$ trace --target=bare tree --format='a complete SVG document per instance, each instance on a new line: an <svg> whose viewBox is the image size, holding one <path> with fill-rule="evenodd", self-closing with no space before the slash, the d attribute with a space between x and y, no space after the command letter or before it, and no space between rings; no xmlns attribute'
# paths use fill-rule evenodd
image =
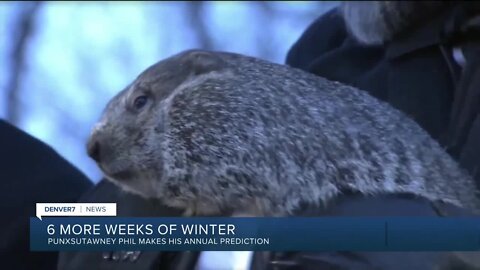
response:
<svg viewBox="0 0 480 270"><path fill-rule="evenodd" d="M276 17L276 11L269 1L259 1L255 2L258 9L260 13L258 19L259 27L256 28L256 40L258 51L260 57L269 60L274 60L274 56L276 55L275 48L275 40L274 27L273 23Z"/></svg>
<svg viewBox="0 0 480 270"><path fill-rule="evenodd" d="M191 1L186 4L186 18L188 18L191 29L194 29L198 43L200 48L208 50L213 50L215 46L214 45L211 37L209 31L208 27L205 21L204 11L205 9L205 1Z"/></svg>
<svg viewBox="0 0 480 270"><path fill-rule="evenodd" d="M36 2L25 2L19 3L18 11L17 15L12 23L12 48L10 58L11 71L6 86L7 108L7 120L12 123L18 123L20 118L20 102L19 98L21 89L21 80L25 70L26 54L27 49L30 38L34 32L35 28L35 17L42 3L40 0Z"/></svg>

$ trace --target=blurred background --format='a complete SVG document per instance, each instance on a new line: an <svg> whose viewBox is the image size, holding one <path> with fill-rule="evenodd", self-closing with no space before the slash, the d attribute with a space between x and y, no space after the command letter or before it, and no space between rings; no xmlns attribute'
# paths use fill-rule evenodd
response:
<svg viewBox="0 0 480 270"><path fill-rule="evenodd" d="M107 102L146 68L159 60L186 49L195 48L229 51L250 55L283 64L287 51L311 23L322 14L335 6L337 2L217 2L197 1L193 2L0 2L0 117L48 144L95 182L101 178L101 173L85 153L85 144L90 131Z"/></svg>

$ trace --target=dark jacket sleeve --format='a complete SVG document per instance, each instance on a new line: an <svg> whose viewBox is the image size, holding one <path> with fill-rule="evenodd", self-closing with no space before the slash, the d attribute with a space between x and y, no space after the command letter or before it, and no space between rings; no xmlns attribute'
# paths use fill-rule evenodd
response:
<svg viewBox="0 0 480 270"><path fill-rule="evenodd" d="M40 202L75 202L92 184L84 175L47 145L9 124L0 120L0 147L1 151L0 160L0 208L2 215L0 219L0 255L2 264L11 266L4 269L55 269L57 253L45 252L37 253L29 251L29 218L35 216L35 203Z"/></svg>
<svg viewBox="0 0 480 270"><path fill-rule="evenodd" d="M480 108L479 81L480 69L479 50L480 44L475 37L480 31L480 23L469 24L472 29L468 31L451 29L452 32L441 39L434 38L436 34L425 34L439 32L439 27L450 24L452 18L457 19L456 14L461 13L450 10L416 30L407 38L396 40L384 46L362 45L355 41L348 32L337 8L322 16L312 23L289 51L286 62L290 66L336 81L351 85L366 91L375 97L387 102L411 117L436 140L475 178L477 185L480 190ZM458 44L463 50L467 64L462 72L448 52L450 51L448 44ZM445 43L442 39L451 40Z"/></svg>
<svg viewBox="0 0 480 270"><path fill-rule="evenodd" d="M416 120L437 139L446 125L449 113L448 106L443 106L452 101L443 95L452 89L447 73L442 68L443 60L434 47L423 49L394 61L387 60L385 48L377 46L361 46L348 35L337 8L312 23L290 50L286 60L287 64L329 79L352 85L367 91L374 96L384 100L410 115L418 116ZM287 269L291 270L308 269L330 270L371 269L393 270L402 269L479 269L466 267L464 260L460 260L458 255L428 252L323 252L317 253L294 252L290 253L273 253L268 257L255 255L254 269ZM423 216L440 215L455 216L469 214L464 210L446 205L437 206L417 198L399 197L373 197L369 198L345 197L322 215L345 216L371 215L376 216ZM460 162L480 181L479 157L480 123L478 115L472 126L467 145L463 150ZM429 80L417 80L418 73ZM436 72L423 72L429 69ZM416 93L424 93L417 97Z"/></svg>
<svg viewBox="0 0 480 270"><path fill-rule="evenodd" d="M334 8L320 17L311 24L289 51L287 55L286 63L291 66L308 70L308 68L317 57L341 46L347 36L346 29L340 14L337 8ZM323 33L320 35L317 33Z"/></svg>
<svg viewBox="0 0 480 270"><path fill-rule="evenodd" d="M378 73L383 71L383 66L378 64L382 61L385 51L381 46L364 46L358 42L348 34L345 25L338 8L334 8L329 12L323 15L311 24L289 51L286 60L286 64L323 77L330 80L337 81L357 87L367 91L374 96L381 99L385 99L387 90L386 84L387 76Z"/></svg>
<svg viewBox="0 0 480 270"><path fill-rule="evenodd" d="M408 270L477 269L475 268L467 268L464 263L451 253L433 252L356 252L341 251L337 252L298 252L272 253L266 257L256 253L253 264L253 270L314 270L369 270L373 269L382 270ZM448 204L438 203L432 203L426 200L408 195L388 195L367 197L359 195L349 195L341 198L327 209L320 212L316 210L306 210L302 215L325 216L450 216L467 216L471 215L468 211ZM464 268L454 268L453 263L457 267ZM453 268L442 268L448 266Z"/></svg>
<svg viewBox="0 0 480 270"><path fill-rule="evenodd" d="M155 252L157 251L142 252L138 259L133 261L129 260L112 260L113 252L83 252L60 252L57 270L82 270L86 269L93 270L103 270L112 269L119 270L126 269L130 270L169 269L168 267L172 266L172 261L177 258L176 253L170 252ZM102 180L91 190L82 196L80 202L112 202L117 203L117 215L125 217L144 216L146 217L151 216L163 217L170 216L181 216L182 212L176 209L164 206L159 202L155 200L147 200L133 194L125 192L110 182ZM109 258L104 259L104 255L109 255ZM180 262L173 265L177 266Z"/></svg>

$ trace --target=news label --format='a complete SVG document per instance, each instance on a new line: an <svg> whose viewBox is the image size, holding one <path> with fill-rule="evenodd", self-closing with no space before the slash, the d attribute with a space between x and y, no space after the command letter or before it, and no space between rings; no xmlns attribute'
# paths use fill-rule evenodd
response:
<svg viewBox="0 0 480 270"><path fill-rule="evenodd" d="M49 216L49 217L58 216L117 216L116 203L36 203L36 216L42 221L42 217Z"/></svg>
<svg viewBox="0 0 480 270"><path fill-rule="evenodd" d="M313 217L255 218L233 217L221 218L194 217L188 218L172 217L45 217L41 220L32 216L30 223L30 249L36 251L60 251L75 250L79 251L98 250L109 251L122 250L189 251L336 251L341 250L358 251L480 251L480 218L408 217Z"/></svg>

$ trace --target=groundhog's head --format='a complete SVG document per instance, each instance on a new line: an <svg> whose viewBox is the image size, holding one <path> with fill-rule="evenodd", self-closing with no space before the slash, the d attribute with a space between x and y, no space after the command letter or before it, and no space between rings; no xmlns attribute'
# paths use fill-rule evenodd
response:
<svg viewBox="0 0 480 270"><path fill-rule="evenodd" d="M108 103L99 122L95 125L88 142L87 147L89 156L95 160L107 178L127 189L146 197L159 197L161 191L157 185L162 175L163 166L160 146L165 127L165 116L170 96L179 87L195 80L202 76L222 69L225 63L215 54L204 51L191 50L179 54L157 63L138 76L136 80L117 95Z"/></svg>

